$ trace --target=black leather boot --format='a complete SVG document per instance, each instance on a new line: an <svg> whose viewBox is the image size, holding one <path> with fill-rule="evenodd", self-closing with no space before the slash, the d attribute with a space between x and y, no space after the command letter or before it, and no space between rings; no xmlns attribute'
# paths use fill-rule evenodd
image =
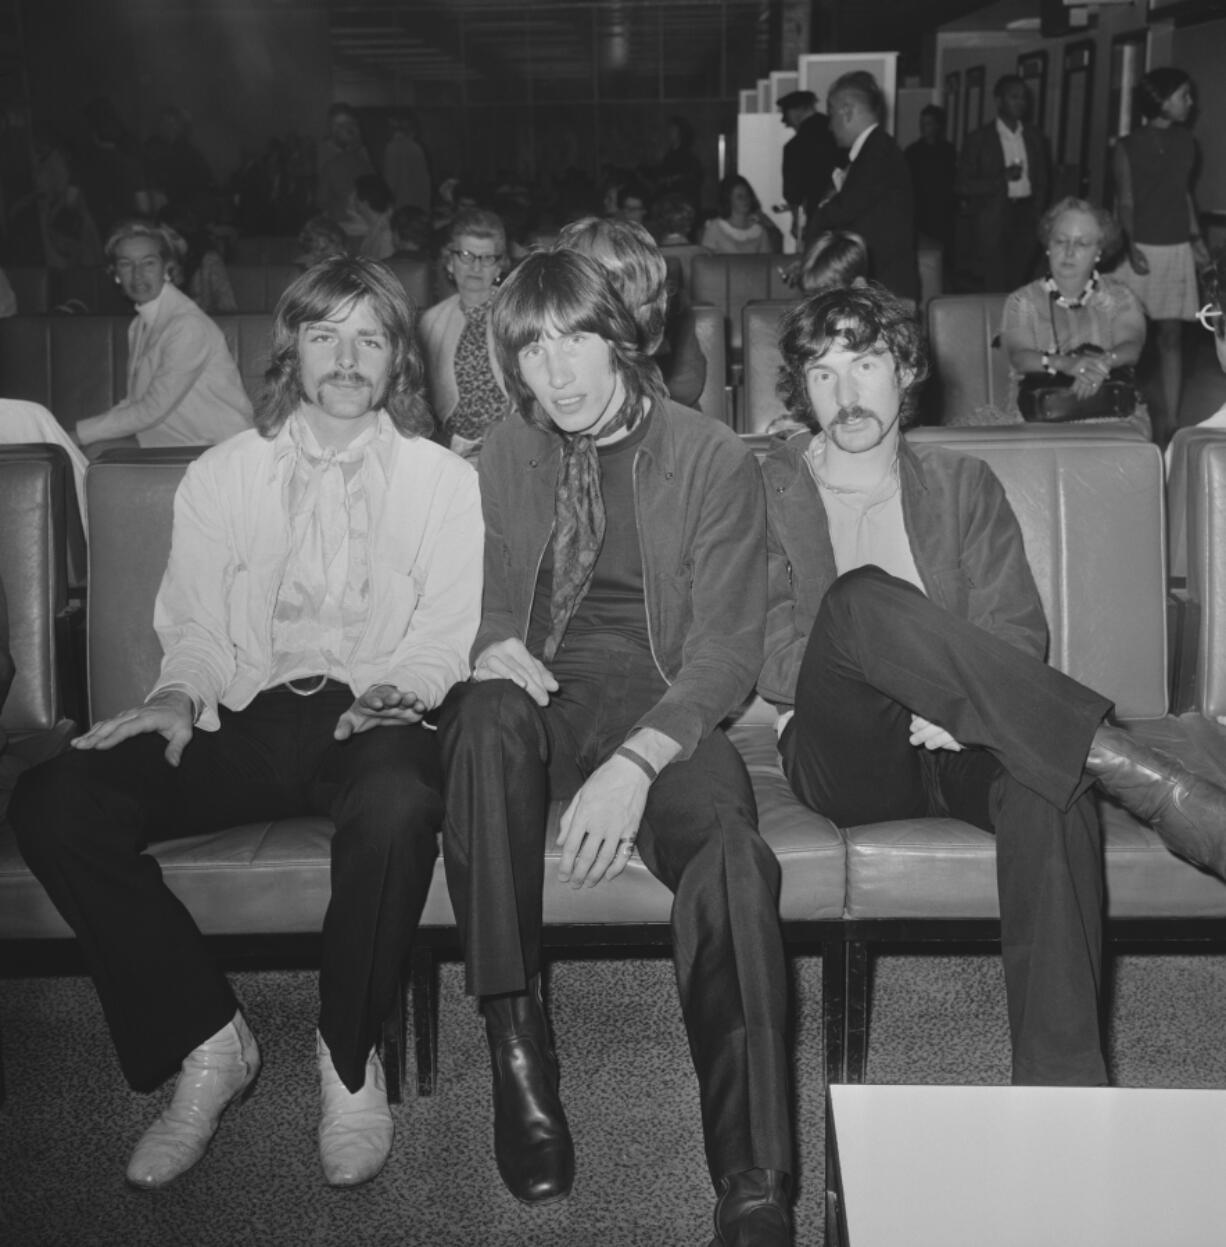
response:
<svg viewBox="0 0 1226 1247"><path fill-rule="evenodd" d="M786 1174L778 1171L756 1168L728 1175L723 1181L723 1187L715 1209L715 1237L709 1247L790 1247L792 1239Z"/></svg>
<svg viewBox="0 0 1226 1247"><path fill-rule="evenodd" d="M1095 778L1101 788L1133 815L1153 827L1172 851L1226 879L1226 789L1191 771L1175 757L1145 744L1114 724L1104 723L1095 731L1084 769Z"/></svg>
<svg viewBox="0 0 1226 1247"><path fill-rule="evenodd" d="M545 1204L565 1198L570 1192L574 1175L573 1144L558 1091L559 1078L557 1062L549 1037L538 974L531 979L527 993L483 998L482 1007L490 1049L493 1078L495 1155L500 1174L509 1192L526 1204Z"/></svg>

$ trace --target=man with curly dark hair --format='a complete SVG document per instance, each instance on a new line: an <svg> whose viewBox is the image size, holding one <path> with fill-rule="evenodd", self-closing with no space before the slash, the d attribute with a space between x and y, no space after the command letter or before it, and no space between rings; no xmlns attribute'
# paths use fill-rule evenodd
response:
<svg viewBox="0 0 1226 1247"><path fill-rule="evenodd" d="M780 750L788 780L801 800L842 827L923 816L955 817L996 834L1003 956L1013 1047L1013 1080L1020 1084L1091 1085L1106 1082L1100 1027L1102 895L1101 830L1091 788L1096 783L1156 830L1176 852L1226 877L1226 793L1156 751L1144 748L1108 720L1111 702L1046 665L1047 625L1015 516L999 481L983 461L937 446L912 446L901 436L927 368L921 332L908 307L882 288L872 285L817 294L790 311L781 331L781 393L793 417L807 416L821 431L796 433L763 461L768 511L769 602L765 661L758 689L782 710Z"/></svg>
<svg viewBox="0 0 1226 1247"><path fill-rule="evenodd" d="M159 677L143 704L92 726L69 753L22 776L9 813L26 860L79 938L103 1004L124 1074L135 1090L151 1091L179 1067L174 1098L139 1143L127 1169L128 1182L142 1188L162 1187L201 1158L227 1105L250 1088L261 1064L257 1046L228 983L213 963L195 923L144 851L151 842L206 833L249 822L315 814L333 819L331 897L323 925L317 1051L321 1083L320 1157L329 1184L353 1186L376 1175L391 1149L392 1123L375 1040L397 997L400 967L414 935L431 881L442 814L440 767L435 737L420 721L468 671L467 655L480 613L482 524L476 476L468 465L424 436L432 428L409 301L389 269L345 256L306 271L283 295L275 315L271 365L256 427L215 446L190 465L176 496L171 553L153 613L164 654Z"/></svg>

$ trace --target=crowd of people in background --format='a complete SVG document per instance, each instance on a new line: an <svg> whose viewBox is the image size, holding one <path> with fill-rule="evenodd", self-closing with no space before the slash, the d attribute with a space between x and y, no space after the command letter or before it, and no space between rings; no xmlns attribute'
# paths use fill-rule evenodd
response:
<svg viewBox="0 0 1226 1247"><path fill-rule="evenodd" d="M903 151L887 130L887 101L872 76L861 72L840 77L824 101L802 89L779 99L780 117L794 135L782 150L783 204L765 212L754 185L735 172L716 182L696 147L694 128L680 115L667 119L659 154L632 167L604 164L597 178L572 167L548 186L533 186L504 169L487 185L466 177L436 178L417 118L408 108L365 118L346 102L333 104L319 139L294 133L269 141L263 152L247 151L227 179L218 178L193 138L191 119L177 107L164 108L150 137L140 143L107 98L92 102L85 134L72 142L35 127L29 189L3 203L3 262L60 269L104 264L104 244L116 225L135 216L168 226L180 240L175 282L209 316L237 311L225 259L236 237L298 235L300 268L346 251L379 260L428 255L462 295L468 277L456 255L454 223L476 209L494 216L500 241L498 270L479 275L492 282L539 245L550 245L567 222L593 215L643 227L678 268L671 316L683 315L693 257L704 254L762 254L798 250L785 275L799 287L815 242L833 233L854 235L864 244L867 276L914 303L938 290L1016 292L1013 307L1033 281L1059 282L1049 229L1039 224L1059 191L1047 138L1031 118L1033 99L1024 79L1009 73L995 83L993 119L966 134L960 152L946 136L946 113L931 104L919 116L920 137ZM1103 300L1109 266L1152 324L1162 399L1152 418L1162 441L1177 427L1182 381L1180 334L1199 306L1197 275L1209 265L1190 188L1197 150L1189 125L1195 88L1183 71L1168 68L1147 73L1138 88L1139 125L1115 146L1111 172L1114 217L1124 229L1118 245L1096 246L1086 277ZM0 283L0 315L21 310ZM1014 406L987 419L1020 418ZM1083 213L1099 214L1099 206L1079 200Z"/></svg>

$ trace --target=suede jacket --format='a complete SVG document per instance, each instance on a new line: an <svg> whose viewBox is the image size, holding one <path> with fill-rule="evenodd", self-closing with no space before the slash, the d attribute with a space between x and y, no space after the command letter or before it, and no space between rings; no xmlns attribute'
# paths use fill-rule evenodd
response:
<svg viewBox="0 0 1226 1247"><path fill-rule="evenodd" d="M761 664L766 602L765 523L761 481L753 456L728 428L672 402L656 403L646 434L634 453L634 490L652 656L669 689L635 727L656 729L681 745L683 758L750 694ZM562 437L539 430L515 414L489 432L479 464L486 537L483 617L472 652L473 660L490 644L513 637L526 641L538 571L553 533L555 488L561 461Z"/></svg>
<svg viewBox="0 0 1226 1247"><path fill-rule="evenodd" d="M1023 545L1020 527L998 479L983 461L936 446L910 446L904 437L899 444L899 468L904 522L911 550L927 596L937 605L981 627L1036 658L1046 657L1047 623ZM814 434L798 433L770 453L761 465L767 491L769 599L765 664L757 687L764 698L783 708L791 707L801 662L820 604L837 574L825 510L804 456Z"/></svg>

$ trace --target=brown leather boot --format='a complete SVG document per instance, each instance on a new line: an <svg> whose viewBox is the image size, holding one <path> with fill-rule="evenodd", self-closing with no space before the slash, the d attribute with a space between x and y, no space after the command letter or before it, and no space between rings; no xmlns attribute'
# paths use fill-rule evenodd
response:
<svg viewBox="0 0 1226 1247"><path fill-rule="evenodd" d="M547 1204L568 1196L575 1176L573 1143L558 1092L559 1076L556 1058L549 1037L538 974L530 980L528 992L482 999L493 1074L495 1155L501 1177L509 1191L524 1204Z"/></svg>
<svg viewBox="0 0 1226 1247"><path fill-rule="evenodd" d="M788 1175L778 1171L756 1168L725 1176L715 1211L715 1237L709 1247L789 1247L792 1241L789 1202L787 1193Z"/></svg>
<svg viewBox="0 0 1226 1247"><path fill-rule="evenodd" d="M1226 790L1212 781L1193 772L1174 756L1146 745L1115 724L1103 723L1094 734L1084 769L1095 778L1101 788L1137 818L1153 827L1172 851L1226 879Z"/></svg>

